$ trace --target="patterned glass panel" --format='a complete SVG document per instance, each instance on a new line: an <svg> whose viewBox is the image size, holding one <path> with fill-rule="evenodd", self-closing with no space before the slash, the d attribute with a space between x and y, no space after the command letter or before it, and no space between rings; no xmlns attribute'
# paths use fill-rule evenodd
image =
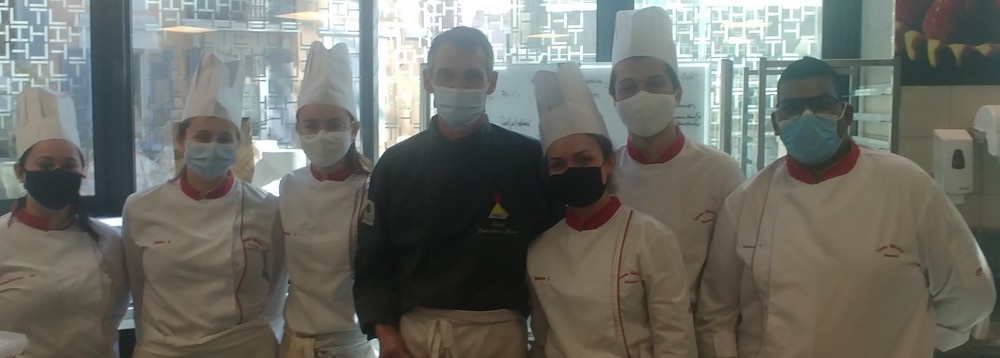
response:
<svg viewBox="0 0 1000 358"><path fill-rule="evenodd" d="M13 165L17 162L15 127L16 97L26 86L47 87L70 95L74 101L81 144L88 167L86 171L87 177L82 189L84 195L94 195L93 169L95 165L93 161L90 35L90 0L0 0L0 199L15 198L25 195L24 188L14 174Z"/></svg>
<svg viewBox="0 0 1000 358"><path fill-rule="evenodd" d="M341 42L346 43L352 55L355 91L358 83L360 0L133 0L133 59L134 67L137 188L141 190L164 182L174 176L180 153L174 149L174 128L179 120L190 79L202 51L211 50L239 58L246 67L244 110L254 143L253 153L243 156L258 159L256 171L248 175L257 184L273 188L280 176L304 164L294 131L296 99L309 46L313 41L320 40L328 47ZM291 155L272 160L274 153Z"/></svg>
<svg viewBox="0 0 1000 358"><path fill-rule="evenodd" d="M795 60L807 55L820 57L821 41L822 0L635 0L635 9L651 6L660 6L667 10L674 22L679 62L712 62L712 113L709 130L714 134L709 144L719 146L720 121L718 67L719 60L728 58L734 60L734 130L732 146L735 156L741 156L742 140L748 141L748 158L756 158L757 108L757 79L751 79L749 86L751 93L744 94L743 69L748 67L753 68L761 56L773 60ZM768 131L765 137L766 163L777 159L780 153L777 139ZM750 101L748 120L748 134L745 138L736 132L741 130L743 101ZM775 92L774 87L766 90L769 99L773 99ZM764 125L770 130L770 124L765 117ZM775 84L775 79L769 79L768 83Z"/></svg>
<svg viewBox="0 0 1000 358"><path fill-rule="evenodd" d="M396 143L417 133L420 128L420 64L426 61L430 43L434 36L452 27L462 25L476 28L484 32L492 43L498 65L511 64L579 61L593 63L596 59L596 0L379 0L379 34L378 49L380 98L386 98L379 110L379 153Z"/></svg>

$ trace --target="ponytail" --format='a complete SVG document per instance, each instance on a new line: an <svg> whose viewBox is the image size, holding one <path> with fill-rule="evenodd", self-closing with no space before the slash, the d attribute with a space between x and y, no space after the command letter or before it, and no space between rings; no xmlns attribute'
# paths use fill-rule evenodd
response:
<svg viewBox="0 0 1000 358"><path fill-rule="evenodd" d="M371 160L364 156L357 150L356 146L352 144L350 149L345 156L346 163L351 170L352 173L357 174L371 174L374 166Z"/></svg>

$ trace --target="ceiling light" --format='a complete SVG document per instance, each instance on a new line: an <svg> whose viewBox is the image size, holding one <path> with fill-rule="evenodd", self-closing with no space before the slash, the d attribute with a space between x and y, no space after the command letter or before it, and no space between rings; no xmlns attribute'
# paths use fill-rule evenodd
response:
<svg viewBox="0 0 1000 358"><path fill-rule="evenodd" d="M540 34L534 34L526 36L529 38L533 38L552 39L566 37L571 36L567 34L544 33L543 33L538 33Z"/></svg>
<svg viewBox="0 0 1000 358"><path fill-rule="evenodd" d="M299 12L275 15L275 17L285 19L297 21L321 21L326 20L331 18L330 14L313 11L305 11L303 12Z"/></svg>
<svg viewBox="0 0 1000 358"><path fill-rule="evenodd" d="M187 26L175 26L171 27L162 28L163 31L171 32L184 33L190 33L194 34L212 32L216 31L215 29L199 27Z"/></svg>

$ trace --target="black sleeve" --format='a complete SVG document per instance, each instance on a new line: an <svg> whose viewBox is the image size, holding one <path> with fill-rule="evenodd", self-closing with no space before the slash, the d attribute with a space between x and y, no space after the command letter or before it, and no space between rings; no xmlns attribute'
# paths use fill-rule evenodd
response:
<svg viewBox="0 0 1000 358"><path fill-rule="evenodd" d="M355 280L353 288L354 300L362 331L373 339L375 324L384 324L397 325L401 316L400 297L396 281L398 254L389 237L391 202L389 194L389 179L387 175L392 163L384 159L375 169L370 179L369 200L361 216L361 222L358 226L358 247L354 263Z"/></svg>

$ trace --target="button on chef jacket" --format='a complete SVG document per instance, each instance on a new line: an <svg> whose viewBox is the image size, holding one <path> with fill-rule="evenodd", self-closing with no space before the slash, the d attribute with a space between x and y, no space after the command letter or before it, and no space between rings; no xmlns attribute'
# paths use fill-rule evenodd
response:
<svg viewBox="0 0 1000 358"><path fill-rule="evenodd" d="M560 219L561 211L544 188L543 157L539 142L492 124L487 124L471 136L451 142L442 136L435 117L428 129L388 149L381 158L372 176L369 196L373 206L373 217L361 225L356 262L355 301L363 331L372 336L374 323L396 324L403 313L416 306L431 308L478 311L509 309L527 315L529 298L525 278L526 251L529 244L536 236Z"/></svg>
<svg viewBox="0 0 1000 358"><path fill-rule="evenodd" d="M727 196L744 181L745 177L737 163L728 155L706 145L687 140L678 128L676 142L659 158L645 158L644 154L630 143L619 151L617 167L613 177L614 193L627 205L652 216L663 223L673 231L681 248L690 286L689 298L693 302L697 301L698 284L716 222L716 216Z"/></svg>
<svg viewBox="0 0 1000 358"><path fill-rule="evenodd" d="M754 179L737 189L727 200L720 215L703 279L697 327L701 357L811 357L906 358L931 357L936 347L946 351L966 341L971 327L990 313L995 299L994 283L984 257L963 218L929 176L912 162L893 154L852 146L849 154L818 179L791 159L779 160L763 170Z"/></svg>
<svg viewBox="0 0 1000 358"><path fill-rule="evenodd" d="M199 201L197 191L185 184L183 172L179 178L128 197L123 213L123 234L137 320L137 344L146 351L165 356L209 356L234 349L275 339L270 325L279 326L288 280L284 266L283 233L278 216L278 201L276 197L229 175L229 182Z"/></svg>
<svg viewBox="0 0 1000 358"><path fill-rule="evenodd" d="M47 221L15 207L14 212L0 217L0 330L25 334L30 342L24 358L50 358L83 357L110 358L117 357L118 327L128 307L128 286L120 234L118 230L95 220L90 223L99 236L95 240L74 223L62 229L50 230Z"/></svg>
<svg viewBox="0 0 1000 358"><path fill-rule="evenodd" d="M536 338L531 357L563 358L568 357L608 358L628 357L693 358L697 356L687 293L688 286L680 251L672 231L651 217L622 205L616 197L611 202L585 222L568 213L566 219L544 233L529 249L528 272L537 306L533 307L532 326Z"/></svg>

